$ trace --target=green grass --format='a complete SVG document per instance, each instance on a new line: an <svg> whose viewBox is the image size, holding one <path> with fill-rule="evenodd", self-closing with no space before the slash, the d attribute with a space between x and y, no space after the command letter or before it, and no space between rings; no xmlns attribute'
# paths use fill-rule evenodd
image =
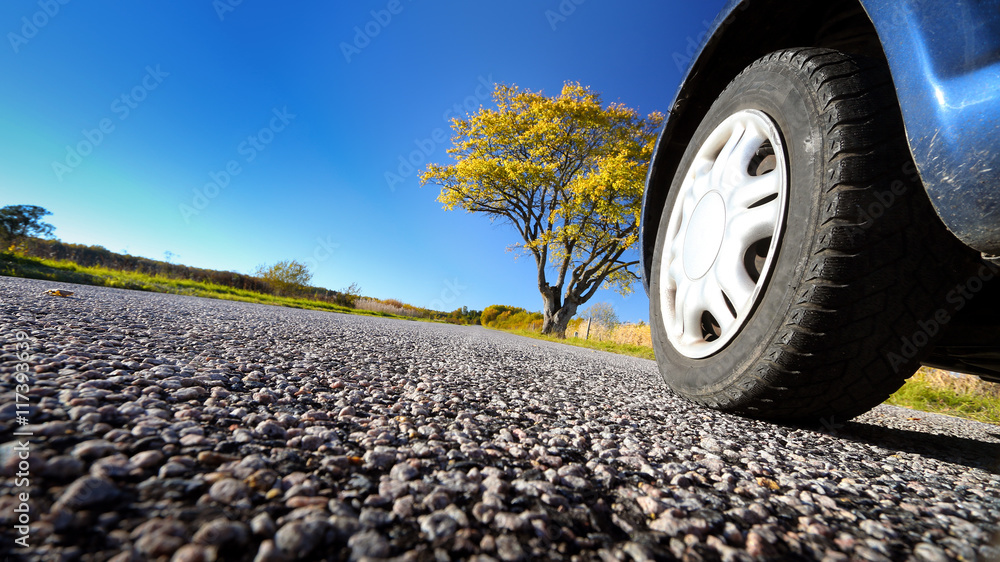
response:
<svg viewBox="0 0 1000 562"><path fill-rule="evenodd" d="M921 369L887 400L888 404L929 412L938 413L993 424L1000 424L1000 385L986 382L971 376L955 376L944 372L928 369Z"/></svg>
<svg viewBox="0 0 1000 562"><path fill-rule="evenodd" d="M83 267L72 262L51 260L0 253L0 275L145 291L177 294L297 308L392 318L405 318L400 316L350 308L326 302L300 298L278 296L254 292L211 283L95 267Z"/></svg>
<svg viewBox="0 0 1000 562"><path fill-rule="evenodd" d="M572 337L568 337L564 339L560 339L553 336L544 335L536 331L524 329L501 329L497 331L502 331L526 337L603 351L647 359L655 359L653 348L642 346L598 341Z"/></svg>

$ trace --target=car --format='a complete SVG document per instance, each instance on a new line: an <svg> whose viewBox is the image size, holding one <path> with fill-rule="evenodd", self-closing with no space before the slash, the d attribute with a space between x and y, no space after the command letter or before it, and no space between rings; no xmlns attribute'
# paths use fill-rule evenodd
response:
<svg viewBox="0 0 1000 562"><path fill-rule="evenodd" d="M1000 0L837 0L807 3L790 0L731 0L706 30L697 50L672 57L689 63L654 150L644 191L640 235L642 279L650 300L650 321L659 371L670 388L689 400L733 414L774 421L828 425L847 420L880 404L923 364L1000 382L1000 89Z"/></svg>

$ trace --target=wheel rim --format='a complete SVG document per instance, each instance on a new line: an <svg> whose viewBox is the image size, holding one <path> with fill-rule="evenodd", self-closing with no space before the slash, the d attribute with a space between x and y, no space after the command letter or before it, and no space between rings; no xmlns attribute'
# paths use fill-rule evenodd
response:
<svg viewBox="0 0 1000 562"><path fill-rule="evenodd" d="M671 212L663 247L664 258L660 267L661 304L668 340L679 353L690 358L703 358L718 352L730 342L746 323L763 294L776 256L785 220L788 186L787 162L779 131L769 116L757 110L743 110L729 117L718 126L701 146L685 175Z"/></svg>

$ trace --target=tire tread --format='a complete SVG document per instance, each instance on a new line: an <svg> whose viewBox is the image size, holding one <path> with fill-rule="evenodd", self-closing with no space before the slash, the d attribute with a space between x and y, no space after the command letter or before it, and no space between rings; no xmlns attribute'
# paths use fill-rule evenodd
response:
<svg viewBox="0 0 1000 562"><path fill-rule="evenodd" d="M905 166L912 163L890 77L882 62L860 58L827 49L804 48L780 51L767 55L744 70L734 83L750 73L781 67L799 69L803 81L815 87L826 135L825 184L821 196L819 226L805 267L806 279L794 299L788 318L758 359L736 383L698 395L684 394L697 402L735 413L784 421L842 422L879 404L900 387L919 364L919 356L908 359L902 368L892 369L886 350L899 349L900 339L912 335L920 320L932 317L948 289L975 263L975 256L963 250L939 222L918 181L907 183L905 197L899 195L880 218L870 219L864 211L879 201L877 196L905 174Z"/></svg>

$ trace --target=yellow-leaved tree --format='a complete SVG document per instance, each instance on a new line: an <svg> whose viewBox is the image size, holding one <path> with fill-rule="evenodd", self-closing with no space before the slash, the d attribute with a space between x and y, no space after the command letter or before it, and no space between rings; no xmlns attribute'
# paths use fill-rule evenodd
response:
<svg viewBox="0 0 1000 562"><path fill-rule="evenodd" d="M283 260L269 266L263 264L257 267L254 276L266 281L280 296L291 296L304 291L307 287L312 277L312 273L308 270L308 266L296 260Z"/></svg>
<svg viewBox="0 0 1000 562"><path fill-rule="evenodd" d="M558 96L550 97L510 85L497 84L493 94L496 109L484 108L464 119L453 119L452 165L430 164L421 177L421 185L434 184L441 186L439 201L449 210L460 208L512 224L523 240L516 245L534 257L537 268L537 285L544 303L542 332L563 337L571 317L602 287L612 287L624 294L630 293L637 275L638 258L632 248L637 240L645 172L663 115L657 112L643 118L635 111L620 104L603 105L599 95L576 83L566 83Z"/></svg>

